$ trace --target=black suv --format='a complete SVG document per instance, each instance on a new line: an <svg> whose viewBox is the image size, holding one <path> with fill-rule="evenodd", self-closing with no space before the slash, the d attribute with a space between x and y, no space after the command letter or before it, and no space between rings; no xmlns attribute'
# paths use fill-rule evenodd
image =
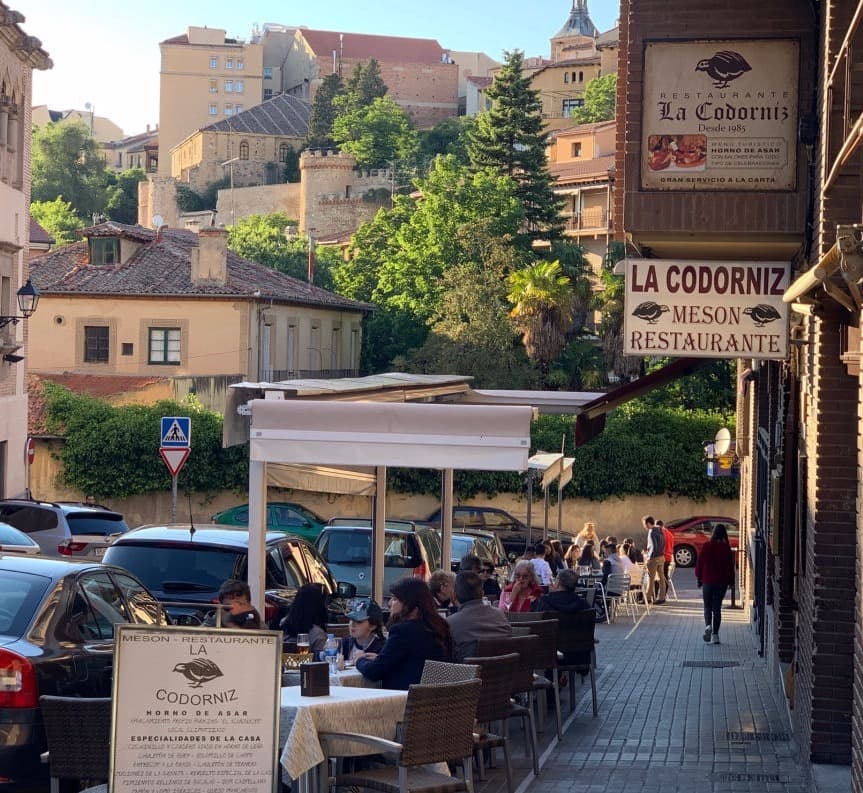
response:
<svg viewBox="0 0 863 793"><path fill-rule="evenodd" d="M160 601L189 603L189 607L171 606L165 608L177 624L200 625L217 601L219 588L228 579L248 580L248 531L212 525L196 526L178 525L140 527L119 537L104 555L105 562L128 570L137 576ZM281 531L266 532L266 610L263 616L269 627L276 628L288 609L298 588L306 583L318 583L328 597L333 621L346 610L343 598L354 596L353 587L342 585L337 587L326 565L312 545L300 538L287 536Z"/></svg>
<svg viewBox="0 0 863 793"><path fill-rule="evenodd" d="M452 526L454 531L473 530L492 532L499 537L507 553L523 554L527 540L527 527L522 521L501 509L491 507L455 506L453 510L453 521ZM440 527L441 511L439 508L426 521ZM542 528L534 526L531 538L535 541L542 537Z"/></svg>

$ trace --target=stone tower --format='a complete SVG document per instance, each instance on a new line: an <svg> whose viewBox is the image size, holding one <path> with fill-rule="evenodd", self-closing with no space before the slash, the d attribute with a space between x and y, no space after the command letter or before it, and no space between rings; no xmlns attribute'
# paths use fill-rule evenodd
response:
<svg viewBox="0 0 863 793"><path fill-rule="evenodd" d="M600 33L590 18L586 0L573 0L570 13L565 23L556 35L551 38L551 59L555 62L566 60L594 47L594 40Z"/></svg>

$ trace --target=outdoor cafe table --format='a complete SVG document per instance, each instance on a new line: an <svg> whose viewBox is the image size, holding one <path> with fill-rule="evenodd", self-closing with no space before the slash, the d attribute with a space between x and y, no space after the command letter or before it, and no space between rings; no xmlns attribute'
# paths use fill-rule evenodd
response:
<svg viewBox="0 0 863 793"><path fill-rule="evenodd" d="M329 695L320 697L302 697L298 686L281 688L280 746L282 745L281 763L288 776L299 783L298 788L308 790L313 782L311 772L325 760L318 736L318 732L356 732L392 740L395 736L397 723L402 720L407 699L407 691L382 689L371 689L346 686L331 686ZM344 755L366 755L375 752L371 747L345 742L334 748L337 754Z"/></svg>
<svg viewBox="0 0 863 793"><path fill-rule="evenodd" d="M359 671L354 668L341 670L335 675L330 674L330 686L339 686L369 688L380 688L380 683L365 678ZM296 686L300 685L300 674L299 670L287 670L282 673L282 687Z"/></svg>

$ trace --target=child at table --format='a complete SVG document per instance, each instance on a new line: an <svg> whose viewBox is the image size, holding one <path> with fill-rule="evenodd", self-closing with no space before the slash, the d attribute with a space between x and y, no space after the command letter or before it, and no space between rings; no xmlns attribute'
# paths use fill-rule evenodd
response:
<svg viewBox="0 0 863 793"><path fill-rule="evenodd" d="M359 602L352 611L347 614L350 621L349 631L350 635L343 638L341 642L341 652L346 662L353 662L361 655L365 653L379 653L384 644L383 625L383 613L379 605L373 600Z"/></svg>

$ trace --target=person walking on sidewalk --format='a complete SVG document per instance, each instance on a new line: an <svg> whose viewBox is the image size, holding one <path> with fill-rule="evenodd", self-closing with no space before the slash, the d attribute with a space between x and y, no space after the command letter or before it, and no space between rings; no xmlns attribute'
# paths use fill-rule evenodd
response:
<svg viewBox="0 0 863 793"><path fill-rule="evenodd" d="M696 566L696 577L698 585L702 590L704 608L705 630L703 636L704 641L719 644L719 631L721 623L721 606L727 590L734 580L734 563L725 525L720 523L716 525L711 538L704 546L698 556Z"/></svg>
<svg viewBox="0 0 863 793"><path fill-rule="evenodd" d="M647 515L642 518L642 522L647 534L647 549L645 555L645 561L650 583L647 594L649 600L656 604L664 604L666 600L667 583L664 572L664 555L665 539L662 529L656 526L653 516ZM658 597L654 597L653 584L655 580L659 583Z"/></svg>

